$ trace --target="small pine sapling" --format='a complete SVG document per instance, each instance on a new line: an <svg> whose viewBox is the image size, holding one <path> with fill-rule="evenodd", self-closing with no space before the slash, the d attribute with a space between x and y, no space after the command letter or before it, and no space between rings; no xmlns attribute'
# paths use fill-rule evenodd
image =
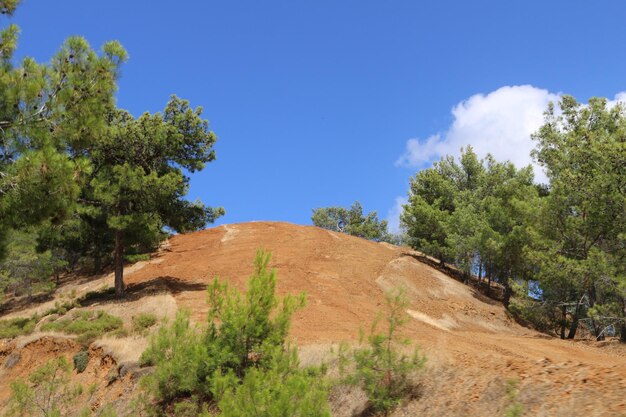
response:
<svg viewBox="0 0 626 417"><path fill-rule="evenodd" d="M386 298L388 310L385 320L386 324L386 331L382 332L378 330L381 318L380 314L374 321L369 334L366 338L362 330L360 336L360 344L363 345L366 339L367 344L351 350L344 346L339 350L339 359L340 371L346 383L359 386L366 392L369 402L369 408L374 412L381 412L386 414L398 405L407 397L411 396L415 387L412 379L417 371L423 367L426 360L424 356L420 356L416 346L412 354L408 355L402 352L411 342L407 339L397 336L398 329L406 323L406 315L405 310L408 303L401 289L396 292L388 294Z"/></svg>

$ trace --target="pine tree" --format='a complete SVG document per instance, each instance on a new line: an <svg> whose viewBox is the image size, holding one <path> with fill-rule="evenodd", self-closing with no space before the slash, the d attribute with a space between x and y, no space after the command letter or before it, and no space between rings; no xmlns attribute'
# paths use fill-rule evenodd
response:
<svg viewBox="0 0 626 417"><path fill-rule="evenodd" d="M311 219L315 226L330 230L349 234L367 239L381 241L385 241L389 239L386 220L379 220L376 210L364 215L362 205L357 201L348 209L341 207L327 207L314 209Z"/></svg>
<svg viewBox="0 0 626 417"><path fill-rule="evenodd" d="M202 108L192 109L186 101L173 96L162 113L153 114L145 113L137 119L125 111L115 110L110 113L107 128L86 150L93 166L92 174L83 190L83 214L99 226L106 225L102 238L114 241L115 284L116 294L121 297L124 293L123 272L124 255L128 247L135 245L155 246L164 236L164 228L182 232L200 229L224 213L223 209L207 207L199 202L190 202L184 199L189 187L189 177L184 175L183 168L191 173L202 170L206 163L215 160L213 146L217 137L208 129L208 122L201 118Z"/></svg>
<svg viewBox="0 0 626 417"><path fill-rule="evenodd" d="M99 56L82 37L72 37L67 40L49 64L41 64L27 57L17 64L13 58L17 44L19 29L14 25L10 25L0 32L0 108L0 248L4 243L7 229L36 224L45 219L60 220L70 211L79 193L80 180L90 164L81 155L68 153L67 149L81 146L104 127L106 109L111 108L120 66L126 59L126 53L117 42L105 43ZM0 2L0 10L5 15L12 15L20 1L12 0Z"/></svg>
<svg viewBox="0 0 626 417"><path fill-rule="evenodd" d="M626 341L626 295L624 291L626 219L626 114L623 105L609 106L606 99L593 97L585 107L571 97L565 95L559 104L562 114L558 115L552 104L546 112L545 123L534 136L537 146L534 156L545 169L550 181L549 194L542 212L542 245L536 248L535 257L542 285L547 290L559 285L568 288L569 292L547 291L544 296L569 297L569 300L554 299L546 301L572 303L571 324L567 337L574 338L580 321L590 312L591 330L600 338L604 326L597 314L603 310L614 310L606 316L622 316L622 338ZM568 270L567 277L561 275L558 270Z"/></svg>

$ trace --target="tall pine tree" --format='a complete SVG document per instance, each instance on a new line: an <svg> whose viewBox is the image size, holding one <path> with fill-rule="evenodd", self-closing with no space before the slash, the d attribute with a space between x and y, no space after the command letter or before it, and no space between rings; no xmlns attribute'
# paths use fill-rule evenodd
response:
<svg viewBox="0 0 626 417"><path fill-rule="evenodd" d="M199 202L190 202L184 199L189 187L189 177L184 174L183 170L193 173L202 170L207 163L215 159L214 144L217 137L208 129L208 122L202 118L202 108L192 109L186 101L173 96L162 113L151 114L145 113L137 119L125 111L115 110L109 115L108 126L103 135L97 138L86 150L92 161L92 172L83 192L83 213L100 227L104 227L102 238L112 240L114 244L115 286L116 294L121 297L124 293L123 268L125 249L132 245L156 243L162 239L165 228L179 232L184 232L201 228L224 213L223 209L207 207Z"/></svg>

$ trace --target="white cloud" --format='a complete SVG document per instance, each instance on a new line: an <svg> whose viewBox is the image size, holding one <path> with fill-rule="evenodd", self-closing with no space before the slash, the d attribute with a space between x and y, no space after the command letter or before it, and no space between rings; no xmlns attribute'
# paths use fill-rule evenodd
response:
<svg viewBox="0 0 626 417"><path fill-rule="evenodd" d="M480 158L490 152L498 161L510 160L519 168L533 163L530 153L535 146L531 136L544 122L543 114L550 101L557 103L561 97L562 93L554 93L529 85L505 86L486 94L476 94L452 107L453 122L446 131L434 134L425 139L412 138L407 141L405 153L396 161L396 165L422 169L445 155L459 156L461 147L472 146ZM402 211L402 204L406 204L406 198L396 197L395 204L388 212L387 218L391 232L399 229L399 216ZM613 100L609 100L608 104L611 108L619 102L626 106L626 90L616 94ZM541 168L533 164L536 182L547 182L547 178Z"/></svg>
<svg viewBox="0 0 626 417"><path fill-rule="evenodd" d="M396 233L400 232L400 215L402 212L402 205L406 204L408 201L406 197L396 197L394 206L388 210L386 219L388 223L388 230L392 233Z"/></svg>
<svg viewBox="0 0 626 417"><path fill-rule="evenodd" d="M453 107L452 112L454 119L447 132L434 134L425 140L417 139L408 139L406 146L406 151L395 164L403 166L418 167L447 155L459 155L461 147L472 146L480 158L490 153L498 160L509 160L519 167L533 163L530 154L535 145L530 136L543 124L543 114L550 101L557 102L561 95L528 85L522 86L505 86L485 95L477 94ZM545 182L545 176L539 167L535 167L536 180Z"/></svg>
<svg viewBox="0 0 626 417"><path fill-rule="evenodd" d="M623 105L621 106L626 106L626 91L623 91L616 94L613 100L609 100L607 104L608 104L609 107L612 107L619 103Z"/></svg>

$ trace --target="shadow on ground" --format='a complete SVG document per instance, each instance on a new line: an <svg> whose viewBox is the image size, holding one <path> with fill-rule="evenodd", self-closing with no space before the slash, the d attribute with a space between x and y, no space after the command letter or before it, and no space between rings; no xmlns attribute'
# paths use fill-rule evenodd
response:
<svg viewBox="0 0 626 417"><path fill-rule="evenodd" d="M166 292L175 295L182 292L197 291L205 291L207 286L206 283L196 283L169 276L162 276L143 282L129 285L126 289L124 297L121 301L136 301L143 297ZM111 301L120 301L115 295L114 288L109 288L101 291L87 293L84 298L80 301L81 306L85 307L96 304Z"/></svg>

